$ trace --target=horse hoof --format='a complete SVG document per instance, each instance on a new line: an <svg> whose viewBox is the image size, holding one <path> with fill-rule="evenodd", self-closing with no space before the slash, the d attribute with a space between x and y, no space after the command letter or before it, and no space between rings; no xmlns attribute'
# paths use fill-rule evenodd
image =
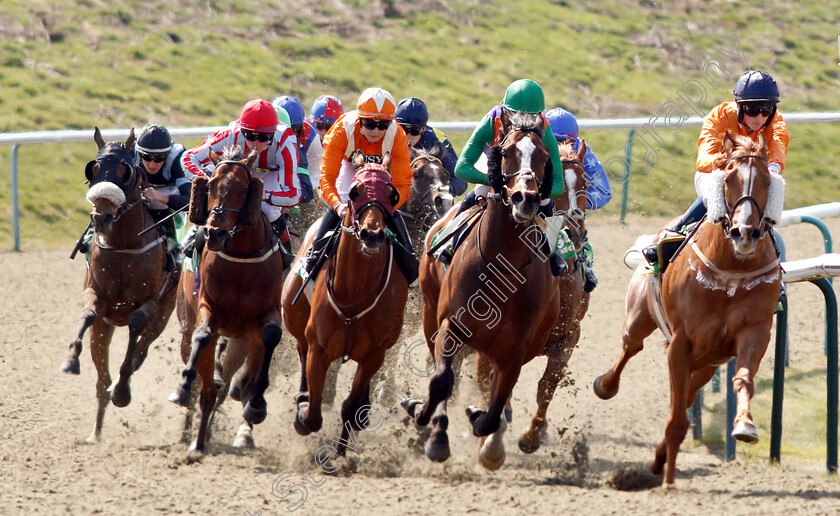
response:
<svg viewBox="0 0 840 516"><path fill-rule="evenodd" d="M236 435L236 436L232 444L233 447L237 449L255 449L255 443L252 436L249 434L240 433Z"/></svg>
<svg viewBox="0 0 840 516"><path fill-rule="evenodd" d="M110 394L110 398L112 402L115 406L120 408L125 407L130 404L131 398L130 391L128 387L121 384L116 384L112 389Z"/></svg>
<svg viewBox="0 0 840 516"><path fill-rule="evenodd" d="M409 416L416 421L417 414L422 413L423 404L421 400L414 400L407 398L400 402L400 404L406 411Z"/></svg>
<svg viewBox="0 0 840 516"><path fill-rule="evenodd" d="M512 424L512 409L506 408L503 411L503 416L508 424Z"/></svg>
<svg viewBox="0 0 840 516"><path fill-rule="evenodd" d="M308 407L308 402L304 402L299 405L299 410L295 417L293 425L295 430L298 434L302 436L306 436L312 433L310 429L304 424L302 419L302 415Z"/></svg>
<svg viewBox="0 0 840 516"><path fill-rule="evenodd" d="M78 375L80 374L80 364L78 358L68 358L62 363L60 367L60 371L64 373Z"/></svg>
<svg viewBox="0 0 840 516"><path fill-rule="evenodd" d="M731 435L735 439L750 444L756 443L759 439L756 427L748 423L740 422L735 425Z"/></svg>
<svg viewBox="0 0 840 516"><path fill-rule="evenodd" d="M178 387L172 392L168 398L169 401L173 403L182 407L189 408L190 404L190 392Z"/></svg>
<svg viewBox="0 0 840 516"><path fill-rule="evenodd" d="M203 446L198 448L197 442L193 441L189 447L185 461L186 464L191 464L197 462L199 462L203 460L206 452Z"/></svg>
<svg viewBox="0 0 840 516"><path fill-rule="evenodd" d="M525 440L525 436L524 435L519 438L518 445L521 451L527 454L533 453L539 449L541 444L539 440L534 444L532 445L527 444Z"/></svg>
<svg viewBox="0 0 840 516"><path fill-rule="evenodd" d="M496 457L489 457L483 454L479 453L479 463L486 469L490 471L495 471L499 469L504 463L507 455L503 452L500 456Z"/></svg>
<svg viewBox="0 0 840 516"><path fill-rule="evenodd" d="M243 417L248 423L255 424L260 424L265 420L267 413L265 400L257 400L251 399L246 405L243 411Z"/></svg>
<svg viewBox="0 0 840 516"><path fill-rule="evenodd" d="M610 392L605 391L601 386L601 375L594 380L593 389L595 393L600 399L604 400L608 400L614 397L618 393L618 388L614 391Z"/></svg>
<svg viewBox="0 0 840 516"><path fill-rule="evenodd" d="M450 457L451 453L447 434L444 432L435 432L426 444L425 451L426 456L431 460L435 462L444 462Z"/></svg>

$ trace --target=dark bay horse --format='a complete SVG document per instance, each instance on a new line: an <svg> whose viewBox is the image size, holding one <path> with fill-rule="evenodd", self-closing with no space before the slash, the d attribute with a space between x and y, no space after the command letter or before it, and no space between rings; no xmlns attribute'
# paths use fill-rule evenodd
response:
<svg viewBox="0 0 840 516"><path fill-rule="evenodd" d="M303 283L299 274L289 274L283 288L283 318L288 330L296 339L301 363L301 390L295 397L298 409L294 422L295 429L301 436L319 431L322 426L321 404L326 372L331 363L341 358L354 360L358 364L349 395L342 404L342 432L337 451L340 456L344 456L351 432L367 428L371 378L382 364L387 350L395 344L400 333L407 294L407 281L396 265L391 241L386 232L386 222L398 201L398 191L390 182L390 154L386 154L381 165L363 162L364 156L358 153L354 158L356 169L347 212L340 226L341 235L337 248L306 293L293 303L294 298ZM313 236L312 228L297 254L296 263L300 261Z"/></svg>
<svg viewBox="0 0 840 516"><path fill-rule="evenodd" d="M547 197L551 191L553 176L547 150L542 142L542 130L511 130L499 146L491 148L488 160L488 178L493 190L481 219L454 256L447 271L427 253L423 254L420 267L420 284L424 300L423 321L427 344L435 359L436 368L430 379L428 401L406 400L404 407L419 426L433 422L432 434L426 446L426 455L434 461L445 461L450 455L447 428L446 400L450 397L454 383L453 358L464 343L489 359L493 367L488 411L467 408L474 435L481 437L497 433L485 442L478 457L484 466L493 469L501 465L499 447L505 426L501 414L523 366L542 351L559 311L559 287L557 279L552 276L548 262L537 259L536 250L541 244L522 237L533 226L540 200ZM442 220L426 236L426 249L430 246L431 236Z"/></svg>
<svg viewBox="0 0 840 516"><path fill-rule="evenodd" d="M656 300L657 279L641 265L637 268L628 288L626 305L628 314L622 330L623 354L613 368L595 380L595 393L604 400L618 393L620 375L628 360L643 348L643 340L659 326L668 337L668 362L671 392L671 410L663 440L656 448L655 459L647 465L652 473L663 476L663 486L674 484L676 457L689 425L686 413L698 390L711 379L717 367L736 357L736 371L732 387L737 396L737 409L732 436L749 444L759 439L750 412L750 401L754 391L754 378L771 336L772 318L780 292L781 270L769 230L782 214L784 183L781 176L768 172L766 143L762 134L758 142L727 132L723 142L723 153L704 193L708 209L708 217L661 276L661 305Z"/></svg>
<svg viewBox="0 0 840 516"><path fill-rule="evenodd" d="M575 249L575 256L566 260L570 272L559 277L559 297L560 307L559 316L551 331L542 353L548 357L546 368L539 382L537 392L537 409L531 419L529 427L525 429L519 441L519 448L526 453L532 453L539 448L542 434L547 424L546 413L558 385L565 375L565 368L580 338L582 320L588 310L590 293L583 290L583 270L579 262L587 237L585 221L587 202L586 192L589 185L589 179L583 167L583 161L587 150L585 141L581 140L580 148L575 152L570 144L560 145L558 149L563 167L563 179L566 185L564 194L554 198L556 216L561 214L565 229ZM478 381L481 386L490 383ZM558 173L554 180L561 180Z"/></svg>
<svg viewBox="0 0 840 516"><path fill-rule="evenodd" d="M190 208L190 220L204 232L206 241L198 267L198 289L196 293L196 274L186 269L182 275L178 290L178 313L182 334L181 351L185 366L180 384L169 397L171 402L190 408L192 383L198 373L202 381L200 401L201 419L196 438L189 449L191 453L205 454L208 423L217 401L217 386L214 382L215 349L218 338L224 336L241 345L248 345L246 379L243 383L243 417L248 424L258 424L264 420L267 412L264 393L269 384L268 373L272 354L282 335L280 324L280 297L283 269L283 256L270 224L261 210L264 183L250 171L257 156L255 150L245 159L239 146L224 148L222 159L211 153L216 167L211 177L203 176L194 179Z"/></svg>
<svg viewBox="0 0 840 516"><path fill-rule="evenodd" d="M422 243L429 228L453 206L453 198L450 188L451 174L445 169L441 160L443 148L437 143L431 150L427 151L410 147L410 163L413 174L410 196L403 208L410 216L406 224L417 254L422 250Z"/></svg>
<svg viewBox="0 0 840 516"><path fill-rule="evenodd" d="M133 128L125 142L104 142L97 127L93 136L99 150L95 159L87 164L85 173L90 185L87 198L93 206L91 217L95 233L84 282L83 309L80 314L77 338L70 344L70 355L60 366L61 372L80 374L79 356L85 331L91 327L90 346L92 359L97 371L97 417L89 441L99 440L105 411L109 398L118 408L127 406L131 399L129 383L131 376L145 360L150 345L163 331L175 305L175 287L177 271L167 275L165 268L166 253L162 236L154 231L141 232L155 223L141 196L144 179L141 170L134 166L133 151L135 140ZM115 326L129 327L129 343L117 379L112 385L108 364L109 347Z"/></svg>

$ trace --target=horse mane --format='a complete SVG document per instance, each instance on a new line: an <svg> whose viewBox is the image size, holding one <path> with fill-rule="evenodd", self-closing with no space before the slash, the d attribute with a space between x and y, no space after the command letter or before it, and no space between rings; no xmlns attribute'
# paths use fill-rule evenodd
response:
<svg viewBox="0 0 840 516"><path fill-rule="evenodd" d="M724 136L720 155L714 162L714 169L723 168L728 160L738 151L744 151L745 154L766 156L766 143L763 148L758 142L754 142L751 138L727 130L727 134Z"/></svg>
<svg viewBox="0 0 840 516"><path fill-rule="evenodd" d="M242 147L238 145L233 144L224 147L222 151L222 159L226 161L237 161L245 158L244 151Z"/></svg>

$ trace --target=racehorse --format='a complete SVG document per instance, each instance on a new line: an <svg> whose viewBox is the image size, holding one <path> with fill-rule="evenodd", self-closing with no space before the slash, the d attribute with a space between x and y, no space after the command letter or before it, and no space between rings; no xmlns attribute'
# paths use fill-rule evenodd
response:
<svg viewBox="0 0 840 516"><path fill-rule="evenodd" d="M85 173L90 185L87 196L93 207L91 218L95 232L84 282L83 304L77 337L70 345L70 354L60 367L64 373L80 374L79 356L85 331L91 327L90 346L92 359L97 371L97 417L89 441L99 441L105 411L109 398L118 408L127 406L131 399L129 383L131 376L144 362L150 345L163 331L175 305L175 286L178 271L167 274L165 267L166 252L163 238L158 232L143 230L154 224L154 220L141 195L145 180L141 169L134 165L133 153L135 141L133 128L124 142L104 142L100 130L95 128L94 139L99 150L95 159L87 164ZM108 364L108 350L115 326L126 326L130 329L128 347L116 381L112 385Z"/></svg>
<svg viewBox="0 0 840 516"><path fill-rule="evenodd" d="M781 216L785 184L780 175L768 172L766 141L760 132L757 144L748 138L726 132L721 156L703 194L708 208L707 218L688 240L687 244L661 275L661 304L656 301L657 278L646 272L644 263L637 268L629 285L626 304L628 314L622 329L623 353L613 368L595 380L594 392L604 400L615 396L619 387L620 375L628 360L643 348L643 340L659 326L668 338L668 363L671 391L671 410L663 441L657 446L654 460L647 465L652 473L663 476L663 486L674 484L676 457L689 425L686 412L700 388L710 380L718 366L736 356L736 371L732 387L738 398L732 437L748 443L757 442L758 435L750 413L750 401L754 391L754 377L769 342L773 315L780 292L781 271L770 233L772 225Z"/></svg>
<svg viewBox="0 0 840 516"><path fill-rule="evenodd" d="M206 241L197 267L198 285L195 273L185 269L178 287L178 315L181 326L181 354L185 364L181 382L169 397L172 402L185 407L191 407L191 387L197 373L202 381L200 400L201 419L198 431L189 453L205 454L209 419L216 405L218 385L214 382L215 349L218 338L224 336L247 343L247 370L243 390L243 418L249 424L259 424L264 420L267 412L264 393L269 384L268 373L272 354L282 335L280 324L280 292L282 284L283 256L270 224L261 210L264 183L250 171L258 153L254 150L245 158L239 145L224 148L221 159L212 152L211 157L216 167L210 177L200 176L193 181L189 220L198 226Z"/></svg>
<svg viewBox="0 0 840 516"><path fill-rule="evenodd" d="M563 176L566 186L564 194L554 198L555 210L563 216L566 231L575 248L575 256L567 259L569 273L559 277L559 293L560 307L559 316L551 331L542 353L548 357L546 368L538 384L537 395L537 411L533 414L529 427L525 429L518 443L521 450L526 453L533 453L539 448L543 430L547 426L546 413L558 385L565 375L565 368L580 338L581 322L589 307L590 293L583 290L583 270L580 263L587 237L585 222L587 202L586 194L589 184L589 179L583 167L583 160L587 152L586 141L582 140L577 153L570 144L560 145L558 149L563 167ZM479 374L479 385L489 387L488 382L482 382ZM489 370L486 366L478 370Z"/></svg>
<svg viewBox="0 0 840 516"><path fill-rule="evenodd" d="M401 330L408 285L405 276L396 269L393 245L386 233L387 217L391 216L399 198L398 190L390 183L391 158L389 153L384 156L382 165L364 162L364 154L356 153L352 160L356 168L353 185L349 193L348 209L339 228L341 233L335 252L315 279L306 295L293 302L302 284L302 278L297 274L289 274L283 286L283 319L289 332L295 337L301 364L301 385L295 399L298 408L293 426L301 436L320 431L322 424L321 404L326 372L332 362L343 357L345 362L351 358L358 364L349 395L342 404L342 432L337 451L343 457L352 431L367 428L371 378L382 364L387 350L395 344ZM314 225L297 254L296 263L300 262L314 235Z"/></svg>
<svg viewBox="0 0 840 516"><path fill-rule="evenodd" d="M542 351L559 311L559 284L551 273L549 264L537 258L537 249L543 244L522 236L530 234L540 200L549 196L553 178L548 152L542 140L542 129L516 129L507 133L501 144L491 148L488 160L488 178L493 191L480 221L454 255L448 270L427 253L423 254L420 267L420 284L424 302L423 317L424 331L428 346L435 359L436 368L430 379L428 401L406 400L402 405L419 426L433 422L432 432L425 453L432 460L442 462L450 456L447 428L446 400L450 397L454 383L453 358L463 344L467 344L492 362L491 395L487 412L471 406L466 409L475 435L481 437L500 432L486 441L479 454L479 460L487 468L494 469L500 465L498 447L505 424L501 417L502 411L517 380L522 366ZM426 236L426 249L430 249L432 235L444 222L443 218Z"/></svg>
<svg viewBox="0 0 840 516"><path fill-rule="evenodd" d="M450 188L451 175L443 166L441 159L443 155L443 149L438 143L431 150L427 151L410 147L410 165L412 169L413 175L409 198L405 204L404 209L410 216L406 223L412 241L417 248L415 252L419 253L424 237L429 228L453 206L453 198Z"/></svg>

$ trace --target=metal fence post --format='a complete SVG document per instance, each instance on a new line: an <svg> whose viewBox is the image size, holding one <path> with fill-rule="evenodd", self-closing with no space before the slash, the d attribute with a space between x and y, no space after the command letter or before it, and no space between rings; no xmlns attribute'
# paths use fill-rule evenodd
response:
<svg viewBox="0 0 840 516"><path fill-rule="evenodd" d="M11 148L11 190L12 212L12 218L14 241L14 251L20 251L20 235L18 195L18 144L13 144Z"/></svg>
<svg viewBox="0 0 840 516"><path fill-rule="evenodd" d="M620 219L620 223L624 225L627 206L628 192L630 179L632 146L635 130L631 129L628 134L628 138L625 144L625 173L622 196Z"/></svg>

